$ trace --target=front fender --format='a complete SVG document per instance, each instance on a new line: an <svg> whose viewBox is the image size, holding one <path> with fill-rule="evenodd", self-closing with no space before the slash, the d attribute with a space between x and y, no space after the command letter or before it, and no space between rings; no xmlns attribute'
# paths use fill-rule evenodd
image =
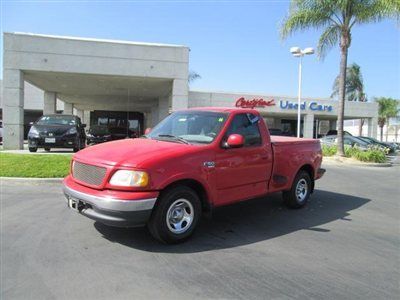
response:
<svg viewBox="0 0 400 300"><path fill-rule="evenodd" d="M206 194L207 199L210 205L212 205L213 204L214 194L211 186L209 182L209 176L204 174L193 173L189 173L181 172L183 173L176 174L169 177L160 183L159 188L161 190L162 190L173 184L178 182L187 180L196 182L197 183L202 186ZM205 179L204 176L208 176Z"/></svg>

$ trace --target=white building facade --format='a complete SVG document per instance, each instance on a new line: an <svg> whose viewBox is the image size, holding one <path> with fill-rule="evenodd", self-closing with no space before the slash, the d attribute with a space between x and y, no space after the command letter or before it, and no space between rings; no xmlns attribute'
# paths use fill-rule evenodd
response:
<svg viewBox="0 0 400 300"><path fill-rule="evenodd" d="M0 106L4 129L4 149L22 149L30 122L44 114L62 113L78 115L88 126L97 124L102 125L117 126L120 119L127 119L130 127L142 134L145 127L152 127L165 117L172 111L194 107L212 106L237 107L251 106L260 111L270 128L280 129L288 134L296 133L297 103L296 97L254 94L189 91L188 84L189 48L185 46L51 36L20 33L4 33L3 46L4 53L2 89ZM319 98L304 98L301 103L302 123L301 131L304 137L317 137L324 134L330 129L336 129L337 101ZM345 119L364 119L368 127L368 135L377 137L377 120L378 106L374 103L346 102Z"/></svg>

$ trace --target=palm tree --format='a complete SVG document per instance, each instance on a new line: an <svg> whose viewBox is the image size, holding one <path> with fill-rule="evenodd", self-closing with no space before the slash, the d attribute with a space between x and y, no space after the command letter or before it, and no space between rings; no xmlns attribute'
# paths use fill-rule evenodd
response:
<svg viewBox="0 0 400 300"><path fill-rule="evenodd" d="M201 78L201 76L197 73L194 71L190 71L188 77L188 82L189 84L196 80Z"/></svg>
<svg viewBox="0 0 400 300"><path fill-rule="evenodd" d="M282 38L285 38L296 31L312 28L324 30L320 37L318 45L318 54L319 58L323 58L329 49L338 44L341 52L339 80L338 131L338 155L344 156L343 133L343 124L345 100L345 87L348 50L351 44L351 32L354 25L376 22L388 17L400 17L400 1L396 0L292 0L288 16L284 20L281 29Z"/></svg>
<svg viewBox="0 0 400 300"><path fill-rule="evenodd" d="M346 79L345 96L346 100L351 101L367 102L366 94L364 92L364 87L363 78L359 64L353 63L346 69ZM333 92L331 95L331 99L339 94L339 82L340 76L338 75L335 79L333 86ZM360 119L359 128L359 135L362 135L362 130L364 123L365 119Z"/></svg>
<svg viewBox="0 0 400 300"><path fill-rule="evenodd" d="M400 110L399 108L399 104L400 102L394 99L390 98L381 97L374 100L378 103L379 108L378 109L378 124L380 128L380 140L383 141L383 128L386 124L387 125L386 136L386 143L388 139L389 120L390 118L395 117L399 114Z"/></svg>

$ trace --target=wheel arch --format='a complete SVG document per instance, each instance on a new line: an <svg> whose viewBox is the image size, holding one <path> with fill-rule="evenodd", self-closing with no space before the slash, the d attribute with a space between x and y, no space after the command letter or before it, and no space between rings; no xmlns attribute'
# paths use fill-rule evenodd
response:
<svg viewBox="0 0 400 300"><path fill-rule="evenodd" d="M170 183L162 189L161 193L162 193L167 190L173 188L177 186L184 186L188 187L192 189L196 192L200 199L203 211L211 211L212 207L210 199L206 190L204 186L198 181L194 179L181 179Z"/></svg>
<svg viewBox="0 0 400 300"><path fill-rule="evenodd" d="M314 190L315 176L315 171L312 165L310 164L303 164L305 165L301 166L296 174L297 175L300 171L304 171L308 173L310 177L311 181L311 194Z"/></svg>

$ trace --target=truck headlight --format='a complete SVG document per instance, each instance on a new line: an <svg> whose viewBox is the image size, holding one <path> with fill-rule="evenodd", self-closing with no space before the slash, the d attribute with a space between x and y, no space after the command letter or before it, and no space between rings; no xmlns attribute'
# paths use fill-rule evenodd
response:
<svg viewBox="0 0 400 300"><path fill-rule="evenodd" d="M138 187L146 187L149 181L149 175L145 172L141 171L125 170L119 170L114 173L109 182L111 184L117 186Z"/></svg>

